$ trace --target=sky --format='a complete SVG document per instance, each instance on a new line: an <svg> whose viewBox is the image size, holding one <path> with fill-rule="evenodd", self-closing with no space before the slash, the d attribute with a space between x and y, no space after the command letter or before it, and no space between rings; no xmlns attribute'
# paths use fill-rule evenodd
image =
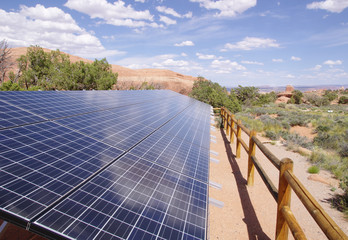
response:
<svg viewBox="0 0 348 240"><path fill-rule="evenodd" d="M227 87L241 86L283 86L290 84L297 86L330 85L348 85L348 0L276 0L138 0L58 0L52 1L13 0L0 2L0 40L6 40L10 47L19 47L35 45L91 59L100 59L105 57L110 64L116 64L133 69L146 68L168 69L185 75L200 76Z"/></svg>

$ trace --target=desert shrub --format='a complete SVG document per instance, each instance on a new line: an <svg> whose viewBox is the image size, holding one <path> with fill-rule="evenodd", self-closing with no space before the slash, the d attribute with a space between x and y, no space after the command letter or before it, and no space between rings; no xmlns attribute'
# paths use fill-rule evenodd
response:
<svg viewBox="0 0 348 240"><path fill-rule="evenodd" d="M257 108L253 108L252 110L255 115L260 116L266 114L270 113L269 112L267 108L259 107Z"/></svg>
<svg viewBox="0 0 348 240"><path fill-rule="evenodd" d="M325 106L330 104L330 102L328 98L320 96L314 93L308 93L304 95L304 98L309 102L314 105L319 107L321 106Z"/></svg>
<svg viewBox="0 0 348 240"><path fill-rule="evenodd" d="M296 133L281 132L282 137L286 140L285 146L292 148L293 147L300 146L309 149L311 149L313 146L310 140L307 138L303 136L301 136Z"/></svg>
<svg viewBox="0 0 348 240"><path fill-rule="evenodd" d="M231 89L231 94L235 95L240 102L247 105L252 105L252 101L256 101L258 99L259 93L259 88L253 87L244 87L240 85L237 88Z"/></svg>
<svg viewBox="0 0 348 240"><path fill-rule="evenodd" d="M286 108L286 104L284 103L280 103L277 105L281 108Z"/></svg>
<svg viewBox="0 0 348 240"><path fill-rule="evenodd" d="M258 132L262 132L263 130L263 124L260 120L254 119L249 115L250 116L246 116L241 114L236 114L236 119L241 120L244 126L251 130L254 130Z"/></svg>
<svg viewBox="0 0 348 240"><path fill-rule="evenodd" d="M304 114L299 113L295 112L285 111L283 111L278 113L278 117L277 119L282 122L284 121L288 123L291 126L306 126L310 119L310 117Z"/></svg>
<svg viewBox="0 0 348 240"><path fill-rule="evenodd" d="M302 92L298 90L295 90L292 92L293 94L290 100L291 100L291 103L296 104L301 104L302 102L303 93Z"/></svg>
<svg viewBox="0 0 348 240"><path fill-rule="evenodd" d="M6 81L8 82L3 82L0 86L0 91L17 91L21 90L21 89L18 83L15 83L11 81Z"/></svg>
<svg viewBox="0 0 348 240"><path fill-rule="evenodd" d="M338 154L331 152L326 151L320 148L315 148L309 158L310 161L318 166L328 170L332 172L340 181L344 181L348 176L348 159L347 157L341 158Z"/></svg>
<svg viewBox="0 0 348 240"><path fill-rule="evenodd" d="M340 149L341 144L344 140L342 135L339 135L326 132L319 132L317 136L313 139L313 143L317 146L327 149L331 149L336 150Z"/></svg>
<svg viewBox="0 0 348 240"><path fill-rule="evenodd" d="M229 109L233 113L241 111L241 107L239 103L235 97L231 96L229 96L227 90L223 87L218 84L211 81L209 81L201 77L199 77L197 81L195 81L191 92L189 96L206 103L214 107L220 107L224 106Z"/></svg>
<svg viewBox="0 0 348 240"><path fill-rule="evenodd" d="M290 130L291 126L290 125L287 121L283 120L282 122L281 120L281 124L284 129L289 130Z"/></svg>
<svg viewBox="0 0 348 240"><path fill-rule="evenodd" d="M307 172L311 174L315 174L319 173L320 170L319 167L314 165L314 166L309 167L307 171L309 171Z"/></svg>
<svg viewBox="0 0 348 240"><path fill-rule="evenodd" d="M346 96L341 96L339 99L338 103L341 104L348 104L348 97Z"/></svg>
<svg viewBox="0 0 348 240"><path fill-rule="evenodd" d="M329 127L327 126L319 125L315 130L315 132L318 132L316 133L321 132L328 132L329 131Z"/></svg>
<svg viewBox="0 0 348 240"><path fill-rule="evenodd" d="M280 137L280 132L276 132L268 130L266 130L265 133L265 137L266 137L272 140L278 140Z"/></svg>
<svg viewBox="0 0 348 240"><path fill-rule="evenodd" d="M282 130L283 128L280 122L276 119L272 118L267 115L264 115L260 117L260 122L261 120L264 126L263 130L266 131L272 131L276 133Z"/></svg>
<svg viewBox="0 0 348 240"><path fill-rule="evenodd" d="M326 90L323 96L327 98L330 102L338 98L338 94L334 91L330 90Z"/></svg>
<svg viewBox="0 0 348 240"><path fill-rule="evenodd" d="M273 91L269 93L260 94L256 103L256 105L260 105L261 106L266 104L273 103L277 98L277 94Z"/></svg>
<svg viewBox="0 0 348 240"><path fill-rule="evenodd" d="M342 142L340 148L339 153L341 157L348 157L348 147L347 142L344 142L343 144Z"/></svg>
<svg viewBox="0 0 348 240"><path fill-rule="evenodd" d="M17 60L20 71L18 76L13 76L13 78L18 78L19 85L24 89L29 90L34 87L34 89L53 90L60 89L69 90L76 90L91 89L104 90L111 89L117 81L118 74L112 72L111 66L105 58L101 60L96 60L92 63L86 63L82 61L73 63L70 60L68 55L62 53L58 50L49 52L45 52L44 49L38 46L32 46L28 48L26 55L23 55Z"/></svg>

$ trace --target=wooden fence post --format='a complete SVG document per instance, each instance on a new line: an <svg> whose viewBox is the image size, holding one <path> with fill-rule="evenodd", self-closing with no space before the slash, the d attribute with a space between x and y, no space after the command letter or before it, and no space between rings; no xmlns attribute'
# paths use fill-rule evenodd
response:
<svg viewBox="0 0 348 240"><path fill-rule="evenodd" d="M234 117L234 115L231 115L231 122L230 137L230 143L233 143L234 141L234 131L233 131L235 126Z"/></svg>
<svg viewBox="0 0 348 240"><path fill-rule="evenodd" d="M227 114L227 119L226 123L227 121L226 135L230 135L229 134L230 129L228 128L230 128L229 125L230 116L231 115Z"/></svg>
<svg viewBox="0 0 348 240"><path fill-rule="evenodd" d="M226 131L227 125L227 111L224 111L224 128Z"/></svg>
<svg viewBox="0 0 348 240"><path fill-rule="evenodd" d="M242 124L241 120L238 120L237 123L237 135L236 139L237 137L236 153L236 157L239 158L240 158L241 144L239 140L241 137L241 129L240 125Z"/></svg>
<svg viewBox="0 0 348 240"><path fill-rule="evenodd" d="M247 184L249 186L253 186L254 184L254 171L255 167L252 158L252 156L255 156L255 153L256 145L253 139L251 138L254 136L256 136L256 131L252 130L250 133L249 145L248 162L248 167Z"/></svg>
<svg viewBox="0 0 348 240"><path fill-rule="evenodd" d="M278 192L277 213L276 234L276 240L287 240L288 238L288 230L289 228L285 218L284 217L282 213L282 209L285 205L286 206L290 208L291 194L291 187L287 181L284 175L285 172L288 171L292 172L293 168L293 162L290 158L285 158L281 160L280 164L279 183Z"/></svg>

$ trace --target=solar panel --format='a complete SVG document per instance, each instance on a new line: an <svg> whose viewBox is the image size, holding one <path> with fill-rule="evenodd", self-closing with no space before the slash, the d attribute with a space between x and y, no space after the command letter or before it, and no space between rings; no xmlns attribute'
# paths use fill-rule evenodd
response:
<svg viewBox="0 0 348 240"><path fill-rule="evenodd" d="M23 125L37 122L44 121L45 119L30 113L22 109L20 109L9 104L5 102L0 101L0 129Z"/></svg>
<svg viewBox="0 0 348 240"><path fill-rule="evenodd" d="M21 127L4 130L1 133L0 148L1 153L0 184L0 206L1 208L26 219L30 219L94 173L120 155L122 151L102 143L83 135L51 122L45 122Z"/></svg>
<svg viewBox="0 0 348 240"><path fill-rule="evenodd" d="M165 239L203 239L205 235L205 229L207 184L202 183L130 154L127 154L117 161L96 177L36 221L37 226L44 226L49 227L62 234L73 238L84 239Z"/></svg>
<svg viewBox="0 0 348 240"><path fill-rule="evenodd" d="M207 232L207 193L209 153L210 106L174 92L163 90L154 91L118 91L6 92L0 94L0 109L3 110L0 125L0 178L0 217L13 223L50 238L84 239L205 239Z"/></svg>

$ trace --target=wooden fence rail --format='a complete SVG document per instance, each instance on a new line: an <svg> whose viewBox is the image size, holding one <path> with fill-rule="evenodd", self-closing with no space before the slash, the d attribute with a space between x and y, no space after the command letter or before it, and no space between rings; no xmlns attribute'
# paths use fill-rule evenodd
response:
<svg viewBox="0 0 348 240"><path fill-rule="evenodd" d="M251 187L254 183L254 170L256 169L273 197L277 203L276 240L283 240L288 239L289 228L295 239L305 240L306 237L290 208L291 190L293 190L327 237L328 239L333 240L343 239L348 240L348 237L328 215L314 198L302 184L293 173L293 161L288 158L280 160L268 149L261 142L257 137L255 131L251 131L244 126L240 120L235 119L234 115L224 107L213 110L220 110L220 114L222 119L222 125L226 131L226 134L229 135L230 143L234 143L236 137L236 157L240 158L241 145L248 154L248 164L247 185ZM279 184L277 189L268 176L255 156L256 146L279 171ZM249 137L249 145L243 141L241 134L243 130Z"/></svg>

